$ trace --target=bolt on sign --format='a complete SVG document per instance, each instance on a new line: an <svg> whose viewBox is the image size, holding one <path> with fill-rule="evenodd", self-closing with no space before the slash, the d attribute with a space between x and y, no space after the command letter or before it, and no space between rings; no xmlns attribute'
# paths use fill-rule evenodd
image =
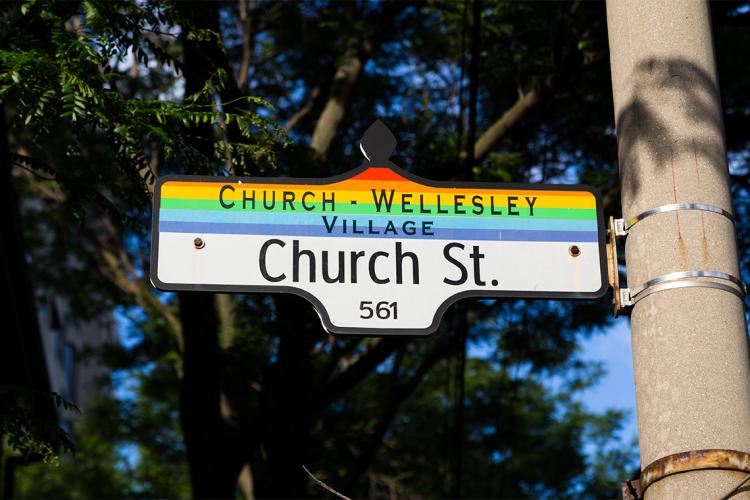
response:
<svg viewBox="0 0 750 500"><path fill-rule="evenodd" d="M420 178L388 161L397 143L391 131L378 120L365 133L359 146L368 161L348 173L326 179L169 176L158 179L154 194L151 280L159 290L235 292L294 293L312 302L328 332L353 335L428 334L436 330L448 305L467 297L562 298L596 299L607 291L604 228L600 194L587 186L437 182Z"/></svg>

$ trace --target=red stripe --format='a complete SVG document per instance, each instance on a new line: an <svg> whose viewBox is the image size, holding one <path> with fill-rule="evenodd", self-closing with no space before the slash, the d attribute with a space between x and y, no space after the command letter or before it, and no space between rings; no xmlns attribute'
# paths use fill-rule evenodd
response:
<svg viewBox="0 0 750 500"><path fill-rule="evenodd" d="M371 167L351 179L360 180L379 180L402 181L408 180L389 168L385 167Z"/></svg>

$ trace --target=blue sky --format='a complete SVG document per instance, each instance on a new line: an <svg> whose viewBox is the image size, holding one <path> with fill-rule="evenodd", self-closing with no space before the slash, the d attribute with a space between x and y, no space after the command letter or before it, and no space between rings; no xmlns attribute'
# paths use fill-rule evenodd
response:
<svg viewBox="0 0 750 500"><path fill-rule="evenodd" d="M633 371L631 342L629 320L625 318L618 318L613 325L602 334L594 335L582 342L582 359L589 361L603 361L608 372L600 383L585 392L582 399L590 410L602 411L608 408L618 408L628 410L629 414L624 430L624 437L626 442L637 435L637 427L635 409L635 388Z"/></svg>

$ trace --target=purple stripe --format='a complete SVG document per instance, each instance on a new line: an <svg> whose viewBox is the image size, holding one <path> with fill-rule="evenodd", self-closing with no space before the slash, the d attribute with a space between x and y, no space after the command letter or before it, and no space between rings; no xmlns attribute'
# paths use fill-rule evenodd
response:
<svg viewBox="0 0 750 500"><path fill-rule="evenodd" d="M349 232L343 233L343 227L338 225L329 233L324 225L317 226L309 225L287 225L195 222L161 221L159 225L159 232L260 235L275 236L353 237L452 240L520 241L567 242L598 242L598 235L597 231L565 231L519 230L468 229L456 228L432 228L433 235L423 235L418 231L415 235L400 234L383 234L384 227L375 228L380 234L355 234Z"/></svg>

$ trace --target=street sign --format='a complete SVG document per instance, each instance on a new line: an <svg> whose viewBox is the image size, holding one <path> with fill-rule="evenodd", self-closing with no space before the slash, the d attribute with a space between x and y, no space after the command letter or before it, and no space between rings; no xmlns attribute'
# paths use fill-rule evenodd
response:
<svg viewBox="0 0 750 500"><path fill-rule="evenodd" d="M563 298L596 299L607 291L604 230L600 194L587 186L437 182L420 178L387 161L395 146L395 139L382 122L376 122L363 137L361 148L368 162L345 174L325 179L170 176L157 180L154 196L151 281L158 289L228 292L286 292L301 295L313 304L328 332L357 335L428 334L436 330L448 305L466 297Z"/></svg>

